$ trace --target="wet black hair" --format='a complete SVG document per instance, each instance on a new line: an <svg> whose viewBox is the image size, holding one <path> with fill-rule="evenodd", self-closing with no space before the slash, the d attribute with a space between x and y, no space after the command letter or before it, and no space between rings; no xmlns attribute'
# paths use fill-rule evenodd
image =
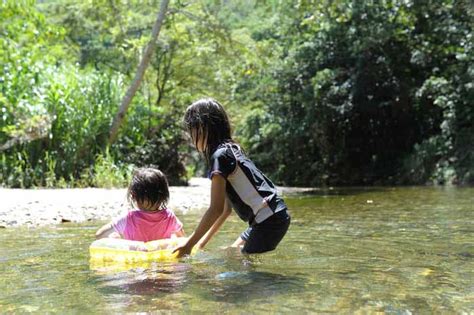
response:
<svg viewBox="0 0 474 315"><path fill-rule="evenodd" d="M184 125L187 131L192 138L194 144L197 148L198 141L202 137L206 139L204 153L206 160L209 163L210 158L220 144L228 142L234 142L231 136L231 126L227 115L222 105L212 98L204 98L192 103L187 109L183 119ZM193 137L193 132L195 133Z"/></svg>
<svg viewBox="0 0 474 315"><path fill-rule="evenodd" d="M169 199L169 195L168 182L166 176L159 169L152 167L142 167L144 168L139 168L134 171L131 182L128 188L128 201L133 206L137 206L133 203L149 204L153 208L160 208L165 207ZM152 210L150 209L140 209L143 210Z"/></svg>

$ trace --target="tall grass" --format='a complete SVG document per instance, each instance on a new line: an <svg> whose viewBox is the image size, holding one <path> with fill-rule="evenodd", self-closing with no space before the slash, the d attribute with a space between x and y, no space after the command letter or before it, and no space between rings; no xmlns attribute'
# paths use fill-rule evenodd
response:
<svg viewBox="0 0 474 315"><path fill-rule="evenodd" d="M113 147L107 148L108 131L121 97L125 93L126 77L114 70L100 71L91 66L83 67L76 63L77 57L71 42L65 43L66 31L60 26L48 22L44 15L36 9L34 1L21 2L5 1L0 3L0 156L1 163L0 186L25 188L37 186L48 187L73 187L96 186L101 187L124 186L128 181L133 165L155 164L179 178L184 171L179 151L182 140L174 118L164 107L152 106L149 94L147 99L138 93L135 98L121 129L121 137Z"/></svg>
<svg viewBox="0 0 474 315"><path fill-rule="evenodd" d="M12 124L3 128L8 138L18 143L2 152L2 173L0 177L3 185L17 187L45 186L50 187L61 185L72 186L86 184L83 170L93 165L105 149L109 127L121 93L121 85L120 78L113 78L105 74L101 74L94 70L82 70L70 65L58 67L49 67L38 76L39 80L31 93L25 93L22 98L17 98L12 112L13 120ZM18 113L25 117L22 123L18 123ZM73 183L82 176L83 180Z"/></svg>
<svg viewBox="0 0 474 315"><path fill-rule="evenodd" d="M111 155L108 148L107 148L104 154L99 154L96 158L93 171L93 185L97 187L109 188L118 187L124 187L128 184L131 179L132 174L133 170L133 165L121 165L115 162L114 158Z"/></svg>
<svg viewBox="0 0 474 315"><path fill-rule="evenodd" d="M0 158L2 162L0 177L2 186L17 187L46 186L46 187L71 186L75 178L79 178L85 168L93 164L97 156L105 146L105 136L120 93L120 77L100 73L93 69L82 69L68 60L68 49L63 41L65 32L61 27L48 23L43 15L34 8L35 1L22 2L6 1L0 3L0 107L1 111L0 128Z"/></svg>

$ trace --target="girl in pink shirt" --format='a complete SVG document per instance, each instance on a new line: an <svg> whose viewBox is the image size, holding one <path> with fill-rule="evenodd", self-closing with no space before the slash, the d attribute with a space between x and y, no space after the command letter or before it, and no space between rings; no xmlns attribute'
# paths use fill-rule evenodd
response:
<svg viewBox="0 0 474 315"><path fill-rule="evenodd" d="M128 189L128 199L131 206L135 209L105 225L98 230L96 234L96 238L112 237L145 242L162 239L170 238L173 236L180 237L185 236L183 229L183 225L171 210L166 207L169 197L168 183L166 177L160 170L153 168L140 168L135 171L131 182Z"/></svg>

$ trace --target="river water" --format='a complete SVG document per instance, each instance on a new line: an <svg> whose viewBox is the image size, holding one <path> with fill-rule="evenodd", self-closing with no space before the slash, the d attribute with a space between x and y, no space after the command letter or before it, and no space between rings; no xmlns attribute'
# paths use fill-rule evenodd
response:
<svg viewBox="0 0 474 315"><path fill-rule="evenodd" d="M90 268L88 248L96 230L103 222L68 224L30 229L21 227L0 229L0 312L69 313L117 313L161 311L183 313L193 312L206 313L370 313L383 312L389 314L434 313L474 313L474 188L436 187L384 187L380 188L338 188L314 191L308 194L284 196L292 216L292 224L287 235L275 252L245 257L232 250L225 250L220 247L231 244L246 225L233 214L205 250L181 262L155 263L145 268L95 270ZM181 218L188 234L196 226L201 214L192 212Z"/></svg>

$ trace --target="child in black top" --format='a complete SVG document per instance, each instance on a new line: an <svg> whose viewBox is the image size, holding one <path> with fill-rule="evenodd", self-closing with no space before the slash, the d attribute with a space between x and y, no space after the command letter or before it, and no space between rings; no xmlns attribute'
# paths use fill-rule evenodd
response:
<svg viewBox="0 0 474 315"><path fill-rule="evenodd" d="M196 244L202 248L210 240L230 214L233 207L241 219L249 223L249 228L241 234L232 246L236 247L243 246L242 253L261 253L275 249L287 231L290 223L290 218L285 203L278 195L274 185L245 155L238 144L232 140L230 124L226 112L218 102L212 99L202 99L189 106L184 117L184 122L198 151L204 154L209 167L209 177L212 181L211 186L211 203L209 208L203 216L198 226L193 234L183 246L178 247L175 251L179 251L179 256L188 255Z"/></svg>

